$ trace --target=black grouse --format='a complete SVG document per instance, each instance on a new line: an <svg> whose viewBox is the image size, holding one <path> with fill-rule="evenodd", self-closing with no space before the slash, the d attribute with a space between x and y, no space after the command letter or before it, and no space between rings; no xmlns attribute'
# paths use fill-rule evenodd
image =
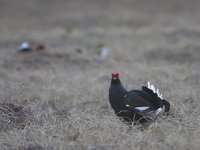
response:
<svg viewBox="0 0 200 150"><path fill-rule="evenodd" d="M142 86L142 90L135 90L127 91L122 85L119 78L119 74L117 72L116 74L112 73L111 86L110 84L109 93L109 101L117 116L121 117L124 121L129 122L138 121L136 122L142 123L146 122L148 120L154 120L157 115L163 111L168 112L170 109L170 103L164 99L163 98L162 94L160 93L158 89L156 89L154 85L151 85L148 81L148 86Z"/></svg>

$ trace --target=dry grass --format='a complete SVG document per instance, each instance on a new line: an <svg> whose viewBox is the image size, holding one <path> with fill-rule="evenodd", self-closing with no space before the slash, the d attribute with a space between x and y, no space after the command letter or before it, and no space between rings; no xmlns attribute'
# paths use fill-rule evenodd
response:
<svg viewBox="0 0 200 150"><path fill-rule="evenodd" d="M10 126L0 131L0 143L1 149L30 149L102 149L128 149L143 150L148 149L157 150L178 149L185 150L190 149L199 150L200 146L200 72L199 68L200 62L200 32L199 21L200 6L198 1L175 0L166 2L162 0L125 0L95 1L91 0L83 1L41 1L12 1L0 0L0 7L0 80L0 101L23 107L23 111L26 115L26 125L23 130ZM114 114L108 102L108 90L110 83L110 75L112 71L119 71L122 82L127 89L139 88L149 80L161 89L164 96L173 106L170 116L160 116L156 122L145 127L123 124ZM33 43L44 42L47 46L46 53L37 53L17 54L15 50L24 39ZM108 58L103 61L96 59L98 45L103 45L109 48L110 52ZM1 112L1 117L2 121L13 119ZM77 48L84 49L82 54L76 53Z"/></svg>

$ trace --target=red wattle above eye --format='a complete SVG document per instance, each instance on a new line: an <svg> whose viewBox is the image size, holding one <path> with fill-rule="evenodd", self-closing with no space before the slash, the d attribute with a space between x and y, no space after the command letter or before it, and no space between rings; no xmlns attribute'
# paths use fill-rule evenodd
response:
<svg viewBox="0 0 200 150"><path fill-rule="evenodd" d="M112 73L112 77L114 77L114 73Z"/></svg>
<svg viewBox="0 0 200 150"><path fill-rule="evenodd" d="M116 76L119 77L119 73L116 73Z"/></svg>

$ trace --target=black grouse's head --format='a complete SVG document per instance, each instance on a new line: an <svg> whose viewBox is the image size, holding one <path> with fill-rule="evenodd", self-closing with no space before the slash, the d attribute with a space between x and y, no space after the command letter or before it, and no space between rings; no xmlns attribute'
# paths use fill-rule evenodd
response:
<svg viewBox="0 0 200 150"><path fill-rule="evenodd" d="M120 83L119 74L120 73L112 73L111 85L112 84L119 84Z"/></svg>

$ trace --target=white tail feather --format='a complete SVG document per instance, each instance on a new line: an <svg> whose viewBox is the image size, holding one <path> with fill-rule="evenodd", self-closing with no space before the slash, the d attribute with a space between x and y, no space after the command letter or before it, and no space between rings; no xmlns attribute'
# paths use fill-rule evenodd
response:
<svg viewBox="0 0 200 150"><path fill-rule="evenodd" d="M149 80L148 83L148 88L150 89L151 86Z"/></svg>
<svg viewBox="0 0 200 150"><path fill-rule="evenodd" d="M158 108L156 111L156 115L158 115L162 110L162 108Z"/></svg>
<svg viewBox="0 0 200 150"><path fill-rule="evenodd" d="M155 93L156 93L159 98L163 99L163 97L159 90L160 89L156 89L155 86L148 81L147 84L148 84L148 88L154 92Z"/></svg>
<svg viewBox="0 0 200 150"><path fill-rule="evenodd" d="M154 93L155 93L155 89L154 85L151 85L151 88Z"/></svg>
<svg viewBox="0 0 200 150"><path fill-rule="evenodd" d="M158 88L156 92L159 96L160 95L159 90Z"/></svg>

